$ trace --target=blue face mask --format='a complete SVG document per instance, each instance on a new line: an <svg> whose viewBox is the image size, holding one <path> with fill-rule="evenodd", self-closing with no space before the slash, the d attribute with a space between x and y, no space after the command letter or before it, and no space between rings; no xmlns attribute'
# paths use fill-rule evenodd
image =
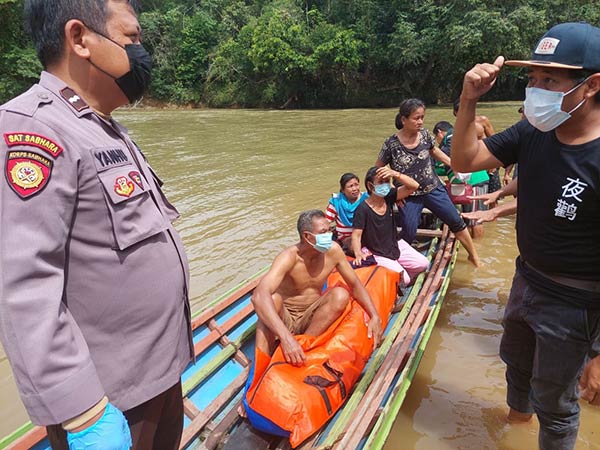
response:
<svg viewBox="0 0 600 450"><path fill-rule="evenodd" d="M380 184L374 185L374 194L380 197L384 197L388 195L391 189L391 187L389 183L382 183L384 184Z"/></svg>
<svg viewBox="0 0 600 450"><path fill-rule="evenodd" d="M324 253L330 249L332 245L332 239L333 233L329 232L318 234L311 233L315 238L315 244L312 244L309 242L315 249L322 253Z"/></svg>
<svg viewBox="0 0 600 450"><path fill-rule="evenodd" d="M527 119L532 126L543 132L547 132L556 128L570 118L572 113L580 107L585 102L585 98L574 108L568 112L562 110L562 102L565 96L570 94L583 84L587 79L578 84L570 90L564 93L562 92L551 91L539 88L531 87L526 88L526 98L524 102L524 112Z"/></svg>

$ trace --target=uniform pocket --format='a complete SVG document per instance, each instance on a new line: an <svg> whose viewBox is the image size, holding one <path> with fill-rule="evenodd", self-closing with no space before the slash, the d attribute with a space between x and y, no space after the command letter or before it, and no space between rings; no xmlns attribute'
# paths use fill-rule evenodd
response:
<svg viewBox="0 0 600 450"><path fill-rule="evenodd" d="M168 228L168 220L162 214L154 202L146 185L137 170L131 170L132 166L111 169L97 174L103 187L106 202L110 216L117 248L123 250L163 231Z"/></svg>

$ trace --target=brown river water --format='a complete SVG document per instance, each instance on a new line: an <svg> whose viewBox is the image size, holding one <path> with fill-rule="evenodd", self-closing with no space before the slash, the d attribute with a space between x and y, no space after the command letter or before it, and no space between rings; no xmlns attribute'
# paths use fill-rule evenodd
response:
<svg viewBox="0 0 600 450"><path fill-rule="evenodd" d="M177 226L186 245L191 267L193 306L194 310L246 279L271 262L278 251L296 241L295 223L299 212L311 208L325 208L332 192L337 191L340 174L348 171L356 173L362 179L367 169L374 163L383 140L394 132L395 109L306 111L212 110L120 110L116 116L129 130L165 183L166 193L182 214ZM504 366L498 355L502 314L507 298L517 253L513 218L504 218L485 226L485 236L476 243L485 266L475 271L467 261L465 252L461 251L442 310L418 371L386 445L385 449L487 449L516 450L537 448L537 424L513 426L506 425ZM28 420L17 393L8 362L0 348L0 438ZM582 405L581 427L576 448L600 450L600 409ZM478 112L488 116L498 131L518 120L518 102L482 104ZM429 108L425 125L431 130L437 120L454 121L450 108Z"/></svg>

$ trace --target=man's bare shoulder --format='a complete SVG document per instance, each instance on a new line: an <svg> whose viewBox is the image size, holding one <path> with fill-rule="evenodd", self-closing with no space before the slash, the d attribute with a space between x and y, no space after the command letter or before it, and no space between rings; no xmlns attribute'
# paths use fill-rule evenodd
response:
<svg viewBox="0 0 600 450"><path fill-rule="evenodd" d="M297 245L293 245L286 248L279 253L276 257L273 263L274 264L293 266L297 260L299 255L299 249Z"/></svg>
<svg viewBox="0 0 600 450"><path fill-rule="evenodd" d="M338 243L334 241L332 244L331 248L327 253L327 255L336 261L342 260L346 260L346 257L344 252L342 248Z"/></svg>

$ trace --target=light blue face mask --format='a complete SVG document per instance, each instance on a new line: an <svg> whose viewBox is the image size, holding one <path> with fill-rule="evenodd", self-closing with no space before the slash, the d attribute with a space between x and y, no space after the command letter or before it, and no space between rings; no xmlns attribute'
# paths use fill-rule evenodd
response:
<svg viewBox="0 0 600 450"><path fill-rule="evenodd" d="M316 234L309 232L311 234L315 237L315 244L309 243L317 250L322 253L324 253L330 249L332 245L332 239L333 233L329 232L324 233Z"/></svg>
<svg viewBox="0 0 600 450"><path fill-rule="evenodd" d="M568 112L562 110L562 102L565 96L579 88L585 81L586 79L565 93L552 91L534 87L526 88L526 98L524 102L524 114L531 125L543 132L547 132L556 128L570 118L572 113L580 107L585 102L585 98L574 108Z"/></svg>
<svg viewBox="0 0 600 450"><path fill-rule="evenodd" d="M391 189L391 187L389 183L382 183L384 184L380 184L374 185L374 194L380 197L384 197L388 195Z"/></svg>

